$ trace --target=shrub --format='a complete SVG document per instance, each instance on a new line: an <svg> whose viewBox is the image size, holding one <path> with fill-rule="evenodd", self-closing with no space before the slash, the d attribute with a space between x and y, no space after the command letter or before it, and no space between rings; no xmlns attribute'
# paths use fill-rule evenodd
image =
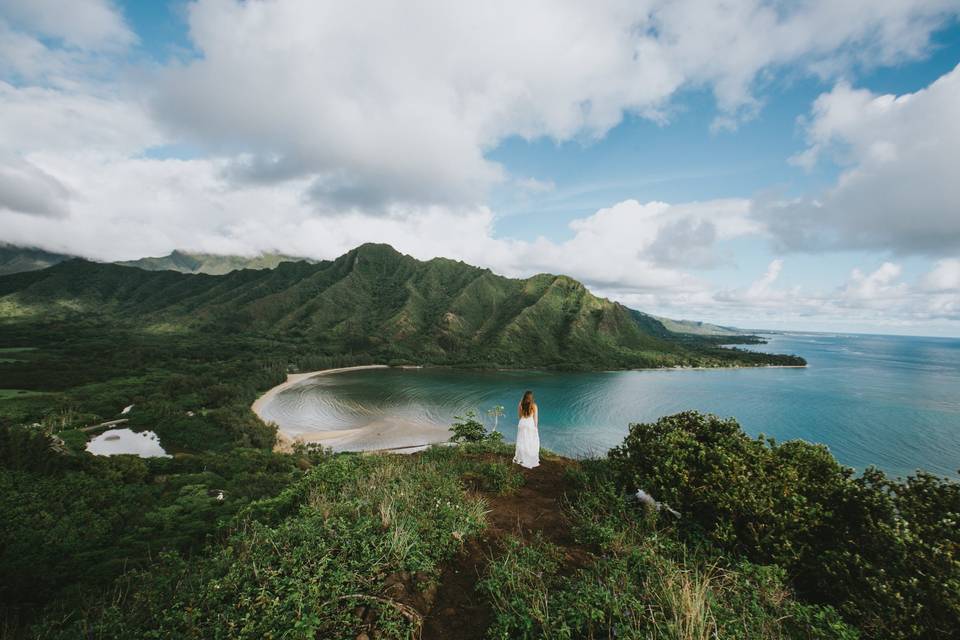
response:
<svg viewBox="0 0 960 640"><path fill-rule="evenodd" d="M475 412L471 410L466 412L466 416L455 416L455 421L451 427L453 434L450 441L459 442L481 442L493 438L497 438L502 441L502 435L498 432L492 432L488 434L483 424L478 420Z"/></svg>
<svg viewBox="0 0 960 640"><path fill-rule="evenodd" d="M753 440L744 434L735 420L688 412L662 418L653 424L633 424L622 445L610 451L608 457L621 485L632 491L640 487L683 513L684 532L690 538L703 537L727 550L746 555L755 562L776 564L786 569L799 593L812 601L831 604L873 638L949 638L960 628L960 489L960 485L924 474L895 483L873 468L854 479L852 470L837 463L825 447L796 441L779 444L763 435Z"/></svg>

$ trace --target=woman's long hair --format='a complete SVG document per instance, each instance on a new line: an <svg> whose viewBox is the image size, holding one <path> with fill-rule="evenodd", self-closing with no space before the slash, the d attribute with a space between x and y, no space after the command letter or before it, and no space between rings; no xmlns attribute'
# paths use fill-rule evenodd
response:
<svg viewBox="0 0 960 640"><path fill-rule="evenodd" d="M521 417L528 417L532 415L534 402L532 390L526 390L523 396L520 405Z"/></svg>

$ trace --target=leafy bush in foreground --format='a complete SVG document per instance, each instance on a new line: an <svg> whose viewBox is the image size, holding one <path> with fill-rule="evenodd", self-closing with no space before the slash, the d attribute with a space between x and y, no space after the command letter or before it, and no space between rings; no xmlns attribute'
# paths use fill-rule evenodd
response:
<svg viewBox="0 0 960 640"><path fill-rule="evenodd" d="M960 485L921 473L902 482L889 480L878 470L869 469L858 479L851 469L839 465L825 447L794 440L781 444L762 436L753 440L744 434L735 420L688 412L662 418L653 424L633 424L623 443L607 454L621 485L631 490L642 488L682 512L687 534L691 539L701 536L723 548L743 554L757 562L777 564L785 569L799 592L811 601L831 604L872 638L951 638L960 625Z"/></svg>
<svg viewBox="0 0 960 640"><path fill-rule="evenodd" d="M495 445L503 442L503 436L501 432L497 431L487 432L486 428L477 418L476 412L471 410L466 412L466 416L455 416L455 421L450 428L453 434L450 440L454 442L461 442L472 443L489 442Z"/></svg>

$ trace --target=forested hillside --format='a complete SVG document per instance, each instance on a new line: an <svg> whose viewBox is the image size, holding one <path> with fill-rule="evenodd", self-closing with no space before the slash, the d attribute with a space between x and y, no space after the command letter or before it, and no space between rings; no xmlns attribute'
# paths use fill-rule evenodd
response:
<svg viewBox="0 0 960 640"><path fill-rule="evenodd" d="M73 260L39 271L0 277L0 318L22 323L37 319L101 318L117 325L153 332L194 333L280 337L307 345L313 351L327 355L364 354L383 360L454 365L528 366L570 368L613 368L779 364L803 364L803 359L720 348L719 343L751 340L673 333L656 319L590 293L581 283L562 275L540 274L527 279L510 279L464 263L441 258L421 262L386 245L367 244L334 260L317 263L284 262L272 269L235 271L219 276L158 271Z"/></svg>

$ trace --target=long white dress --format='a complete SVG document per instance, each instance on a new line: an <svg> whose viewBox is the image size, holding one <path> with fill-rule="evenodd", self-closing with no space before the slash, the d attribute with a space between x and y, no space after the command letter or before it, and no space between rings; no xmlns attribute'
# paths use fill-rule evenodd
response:
<svg viewBox="0 0 960 640"><path fill-rule="evenodd" d="M519 418L515 454L513 462L527 468L533 468L539 466L539 437L537 423L537 413L535 408L533 416Z"/></svg>

